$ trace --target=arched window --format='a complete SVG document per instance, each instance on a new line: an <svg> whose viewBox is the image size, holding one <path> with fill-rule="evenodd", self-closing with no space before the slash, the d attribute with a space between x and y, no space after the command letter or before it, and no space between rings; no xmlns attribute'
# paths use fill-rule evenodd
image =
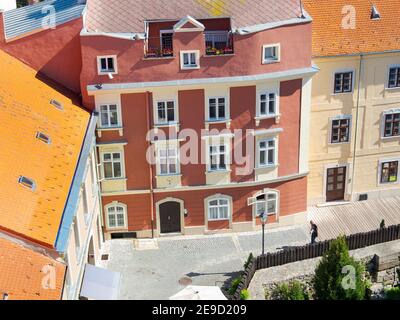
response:
<svg viewBox="0 0 400 320"><path fill-rule="evenodd" d="M126 219L127 213L127 209L126 205L119 203L114 203L107 206L106 205L107 223L107 227L110 229L122 229L127 227L127 223Z"/></svg>
<svg viewBox="0 0 400 320"><path fill-rule="evenodd" d="M271 190L269 191L267 190L261 194L257 195L251 202L254 204L255 208L254 212L256 217L258 217L264 213L268 215L268 216L273 215L278 215L279 205L279 194L277 191Z"/></svg>
<svg viewBox="0 0 400 320"><path fill-rule="evenodd" d="M231 202L229 198L230 197L222 196L217 196L208 200L207 203L208 219L209 221L226 220L230 219L231 213Z"/></svg>

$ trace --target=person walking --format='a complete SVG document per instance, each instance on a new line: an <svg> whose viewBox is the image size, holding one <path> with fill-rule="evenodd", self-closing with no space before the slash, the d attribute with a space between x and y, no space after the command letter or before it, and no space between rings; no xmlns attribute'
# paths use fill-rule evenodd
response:
<svg viewBox="0 0 400 320"><path fill-rule="evenodd" d="M311 231L310 229L311 239L311 244L317 243L316 242L316 238L318 237L318 226L312 221L310 221Z"/></svg>

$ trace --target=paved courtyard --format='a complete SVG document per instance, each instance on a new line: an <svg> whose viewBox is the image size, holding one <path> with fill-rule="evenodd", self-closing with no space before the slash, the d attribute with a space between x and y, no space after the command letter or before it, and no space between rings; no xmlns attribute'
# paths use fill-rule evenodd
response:
<svg viewBox="0 0 400 320"><path fill-rule="evenodd" d="M105 251L110 254L109 261L105 262L104 267L122 273L122 286L120 294L120 299L132 299L165 300L185 287L178 282L183 278L189 277L194 285L215 285L222 286L225 281L236 277L238 271L243 270L243 264L251 251L255 255L261 254L261 232L204 236L162 238L155 241L158 249L140 251L134 248L134 240L115 240L106 242ZM338 206L315 208L309 208L309 218L317 222L321 240L337 237L338 235L362 232L379 228L380 220L385 219L387 225L400 224L400 197L367 201ZM272 252L287 246L303 245L309 242L309 232L308 225L294 227L266 230L266 251Z"/></svg>
<svg viewBox="0 0 400 320"><path fill-rule="evenodd" d="M185 238L179 237L158 239L158 249L141 251L136 250L132 240L114 240L106 243L110 256L107 266L108 269L122 273L122 285L119 299L132 299L165 300L185 287L179 284L179 280L185 277L190 277L194 285L216 285L221 286L226 280L235 276L237 272L243 268L243 264L251 251L256 255L261 253L261 232L236 235L224 235L204 236ZM305 244L309 238L307 227L296 227L276 230L267 230L266 235L266 250L271 251L277 250L284 245L298 245Z"/></svg>

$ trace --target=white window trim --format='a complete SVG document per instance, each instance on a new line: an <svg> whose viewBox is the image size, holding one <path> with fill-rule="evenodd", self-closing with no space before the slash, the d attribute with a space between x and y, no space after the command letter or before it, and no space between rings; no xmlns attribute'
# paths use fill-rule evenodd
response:
<svg viewBox="0 0 400 320"><path fill-rule="evenodd" d="M207 169L207 173L214 173L229 172L230 170L230 153L231 143L226 141L222 142L215 142L212 140L216 138L214 137L215 138L210 138L210 142L209 140L207 144L206 142L206 157ZM215 170L211 168L211 158L210 148L213 146L225 146L225 161L226 169L219 169Z"/></svg>
<svg viewBox="0 0 400 320"><path fill-rule="evenodd" d="M329 123L328 134L328 145L333 146L345 144L350 144L352 140L352 115L337 115L339 116L330 117L329 120L328 125ZM349 138L347 142L336 142L338 143L332 142L332 131L333 121L336 120L346 120L344 119L349 119Z"/></svg>
<svg viewBox="0 0 400 320"><path fill-rule="evenodd" d="M122 117L121 106L120 104L116 102L117 103L103 103L99 104L97 110L99 114L98 125L98 129L103 130L104 130L111 129L109 130L116 129L121 129L123 126L122 121ZM116 105L117 111L117 115L118 121L117 125L112 125L106 126L102 125L101 118L101 107L104 106L108 106L108 111L110 106L111 105ZM109 119L110 121L110 116Z"/></svg>
<svg viewBox="0 0 400 320"><path fill-rule="evenodd" d="M123 149L119 149L117 150L102 150L100 153L101 172L102 176L102 180L109 181L118 180L122 180L126 179L125 166L124 150ZM104 166L104 154L110 154L112 155L114 153L119 153L121 158L121 177L115 178L107 178L105 177Z"/></svg>
<svg viewBox="0 0 400 320"><path fill-rule="evenodd" d="M174 30L172 29L162 29L164 30L160 30L160 48L162 48L163 50L162 43L162 35L165 34L174 34Z"/></svg>
<svg viewBox="0 0 400 320"><path fill-rule="evenodd" d="M381 139L385 140L392 139L399 139L400 137L400 135L393 136L389 136L385 137L385 131L386 115L400 113L400 108L395 108L393 109L387 110L382 113L381 124ZM400 87L398 87L399 88L400 90ZM392 87L391 89L393 89Z"/></svg>
<svg viewBox="0 0 400 320"><path fill-rule="evenodd" d="M118 69L117 56L115 55L109 55L105 56L97 56L97 60L98 72L99 75L118 74ZM114 62L114 71L102 71L101 66L101 59L103 59L103 58L107 59L108 58L113 58Z"/></svg>
<svg viewBox="0 0 400 320"><path fill-rule="evenodd" d="M165 141L157 141L155 146L156 148L156 172L157 176L167 177L168 176L179 176L181 175L181 171L180 150L180 144L178 140L169 140ZM177 154L177 172L175 173L162 174L161 172L160 151L163 150L167 149L171 149L173 148L176 150Z"/></svg>
<svg viewBox="0 0 400 320"><path fill-rule="evenodd" d="M162 127L175 126L180 123L179 122L178 101L175 97L171 99L159 99L155 101L154 102L153 112L154 122L154 126L157 127ZM158 103L167 103L169 102L173 102L174 104L174 116L175 118L173 122L160 122L158 116Z"/></svg>
<svg viewBox="0 0 400 320"><path fill-rule="evenodd" d="M211 123L217 123L226 122L230 120L230 113L229 98L226 96L207 96L206 99L207 99L206 104L206 122ZM216 99L217 103L217 110L218 108L218 99L222 99L221 98L225 99L225 118L215 119L211 119L210 116L210 99Z"/></svg>
<svg viewBox="0 0 400 320"><path fill-rule="evenodd" d="M269 44L263 45L262 50L262 64L268 64L279 63L281 60L281 47L280 43L277 43L273 44ZM277 47L278 56L276 60L266 60L265 57L265 51L267 48L271 48L272 47Z"/></svg>
<svg viewBox="0 0 400 320"><path fill-rule="evenodd" d="M200 51L198 50L182 50L184 51L180 51L180 62L181 70L193 70L200 69ZM184 66L184 57L183 59L184 54L192 54L190 53L195 53L196 57L196 62L197 66Z"/></svg>
<svg viewBox="0 0 400 320"><path fill-rule="evenodd" d="M127 205L123 203L117 202L114 202L107 204L104 208L106 216L106 225L108 230L125 230L128 228L127 217ZM108 209L111 207L118 207L118 206L122 207L124 210L124 225L123 227L119 226L114 227L110 227L109 222L109 218Z"/></svg>
<svg viewBox="0 0 400 320"><path fill-rule="evenodd" d="M220 194L217 194L210 196L205 199L205 211L207 222L224 221L231 221L233 214L233 204L232 197L227 195ZM226 218L211 219L210 216L210 210L209 212L210 206L210 202L217 200L225 200L229 203L227 204L228 208L228 217Z"/></svg>
<svg viewBox="0 0 400 320"><path fill-rule="evenodd" d="M279 109L280 102L279 89L269 89L265 90L261 90L257 91L257 97L256 101L257 105L256 106L256 120L259 119L264 119L275 118L280 116L280 107ZM262 115L261 112L261 95L267 95L269 100L269 94L275 94L275 112L276 113L272 114L267 113L266 115ZM269 106L267 104L267 111Z"/></svg>
<svg viewBox="0 0 400 320"><path fill-rule="evenodd" d="M269 137L260 139L256 141L256 169L271 168L277 167L278 159L278 147L279 140L277 136L273 137ZM269 164L263 165L260 163L260 144L261 142L265 142L268 144L269 141L274 141L275 146L274 147L274 162L273 164Z"/></svg>
<svg viewBox="0 0 400 320"><path fill-rule="evenodd" d="M386 159L382 159L378 161L378 186L387 186L396 185L400 184L400 171L399 173L400 167L400 158L388 158ZM397 177L397 181L395 182L381 182L382 172L382 164L390 162L395 162L393 161L398 161Z"/></svg>
<svg viewBox="0 0 400 320"><path fill-rule="evenodd" d="M390 70L390 69L395 68L400 68L400 64L392 64L394 65L389 65L387 71L387 77L385 86L385 90L400 90L400 87L389 87Z"/></svg>
<svg viewBox="0 0 400 320"><path fill-rule="evenodd" d="M338 69L333 71L332 76L331 88L332 92L331 95L333 96L337 95L354 94L355 90L356 71L355 69L351 69L348 68L344 69ZM350 73L348 72L352 72L352 90L348 92L341 92L335 93L335 77L337 73Z"/></svg>
<svg viewBox="0 0 400 320"><path fill-rule="evenodd" d="M276 212L273 214L268 214L268 216L275 216L278 223L279 219L280 213L280 191L275 189L269 189L267 188L255 194L255 195L248 199L248 205L252 205L252 213L254 221L259 218L257 215L257 197L259 197L263 195L265 195L265 205L267 206L268 193L269 194L275 194L276 196Z"/></svg>

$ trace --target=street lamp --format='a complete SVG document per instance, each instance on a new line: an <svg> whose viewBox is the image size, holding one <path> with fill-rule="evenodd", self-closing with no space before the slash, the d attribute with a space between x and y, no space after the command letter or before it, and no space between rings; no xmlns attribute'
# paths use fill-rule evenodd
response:
<svg viewBox="0 0 400 320"><path fill-rule="evenodd" d="M267 214L264 211L263 213L259 215L260 221L261 219L262 227L262 254L264 257L265 253L265 226L267 222L268 218Z"/></svg>

